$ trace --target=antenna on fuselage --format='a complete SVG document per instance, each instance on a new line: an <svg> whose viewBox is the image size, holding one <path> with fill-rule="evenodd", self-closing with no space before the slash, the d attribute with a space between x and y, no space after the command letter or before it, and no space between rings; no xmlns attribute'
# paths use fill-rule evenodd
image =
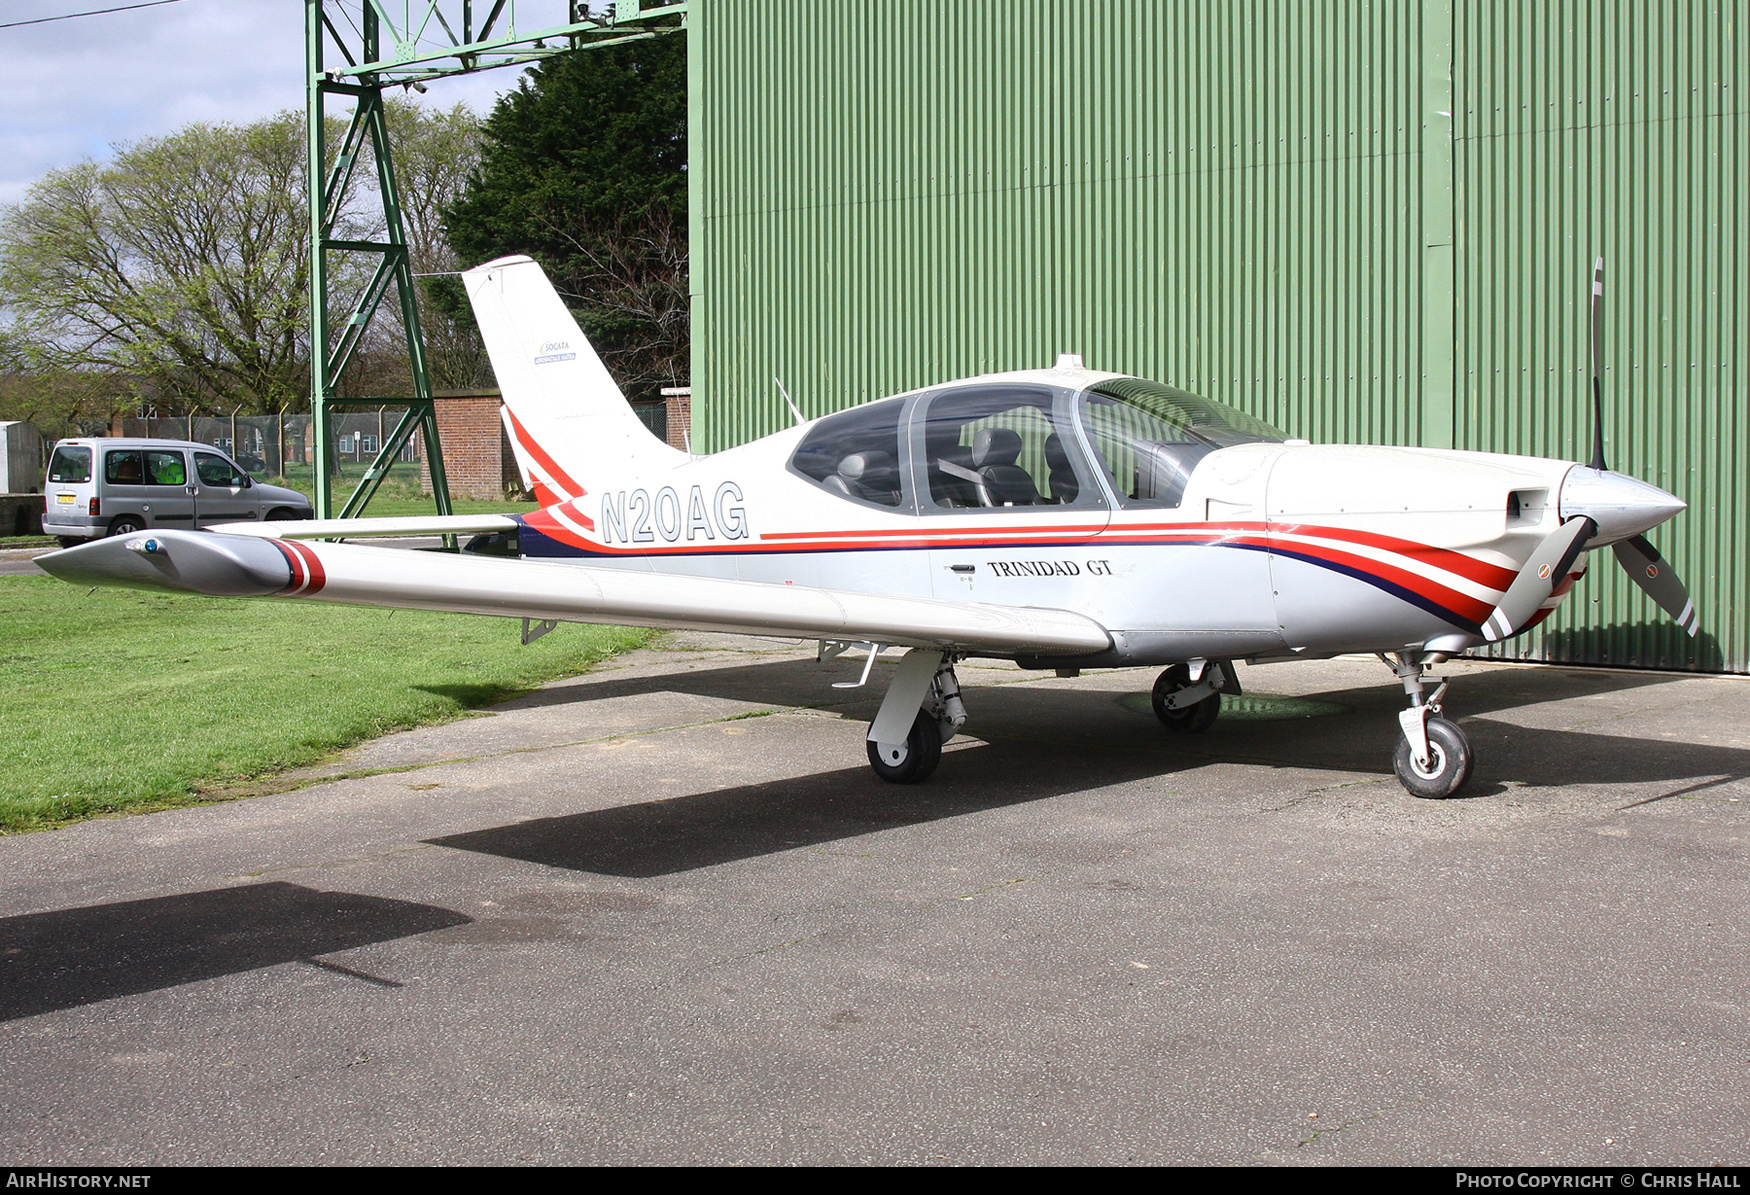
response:
<svg viewBox="0 0 1750 1195"><path fill-rule="evenodd" d="M796 424L800 425L807 422L797 405L791 398L781 380L774 376L774 381L795 419Z"/></svg>

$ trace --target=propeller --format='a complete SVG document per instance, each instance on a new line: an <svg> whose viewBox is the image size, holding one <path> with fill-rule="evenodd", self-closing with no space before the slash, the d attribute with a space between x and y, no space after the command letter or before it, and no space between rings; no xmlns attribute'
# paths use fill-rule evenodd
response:
<svg viewBox="0 0 1750 1195"><path fill-rule="evenodd" d="M1481 627L1486 640L1496 642L1518 633L1552 595L1555 589L1567 575L1588 540L1598 532L1597 524L1588 517L1576 517L1566 521L1537 547L1507 590L1500 603Z"/></svg>
<svg viewBox="0 0 1750 1195"><path fill-rule="evenodd" d="M1649 485L1609 471L1605 460L1602 372L1603 257L1595 259L1590 308L1590 345L1594 443L1588 472L1573 470L1564 482L1560 507L1571 515L1535 549L1481 629L1485 639L1494 643L1519 633L1559 586L1588 542L1603 531L1617 536L1637 532L1612 544L1614 554L1631 579L1692 637L1699 633L1699 620L1685 586L1641 530L1657 524L1683 508L1680 501Z"/></svg>
<svg viewBox="0 0 1750 1195"><path fill-rule="evenodd" d="M1684 584L1643 534L1613 544L1614 555L1633 581L1692 637L1699 633L1699 619Z"/></svg>

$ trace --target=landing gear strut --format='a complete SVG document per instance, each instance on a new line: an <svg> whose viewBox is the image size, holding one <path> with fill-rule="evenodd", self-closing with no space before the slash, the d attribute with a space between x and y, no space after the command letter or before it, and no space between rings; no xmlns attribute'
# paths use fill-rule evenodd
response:
<svg viewBox="0 0 1750 1195"><path fill-rule="evenodd" d="M954 736L967 717L953 668L954 658L940 651L914 648L902 659L867 737L867 755L877 776L892 783L917 783L927 778L939 763L942 746Z"/></svg>
<svg viewBox="0 0 1750 1195"><path fill-rule="evenodd" d="M1440 701L1448 685L1442 678L1425 673L1429 655L1421 652L1399 652L1391 659L1380 657L1398 676L1411 703L1399 716L1402 733L1394 752L1394 770L1406 790L1418 798L1441 799L1455 795L1469 779L1474 761L1469 740L1457 725L1443 717ZM1424 688L1430 684L1438 686L1425 697Z"/></svg>

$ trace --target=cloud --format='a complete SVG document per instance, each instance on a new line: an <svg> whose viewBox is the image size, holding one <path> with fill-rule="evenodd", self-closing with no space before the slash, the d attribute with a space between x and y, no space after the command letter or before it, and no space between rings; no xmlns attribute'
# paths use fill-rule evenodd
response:
<svg viewBox="0 0 1750 1195"><path fill-rule="evenodd" d="M89 158L106 159L118 145L170 134L192 122L246 122L304 105L303 3L299 0L186 0L163 6L0 31L0 203L16 203L42 174ZM516 85L517 71L506 68L434 83L421 102L449 107L461 101L480 111L488 111L497 94ZM0 9L10 21L107 6L102 0L10 0Z"/></svg>

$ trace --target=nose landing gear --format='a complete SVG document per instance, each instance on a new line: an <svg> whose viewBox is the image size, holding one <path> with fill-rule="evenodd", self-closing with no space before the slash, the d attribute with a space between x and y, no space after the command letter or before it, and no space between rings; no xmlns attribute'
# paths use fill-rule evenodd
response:
<svg viewBox="0 0 1750 1195"><path fill-rule="evenodd" d="M1455 795L1469 779L1474 757L1467 737L1457 725L1443 717L1440 701L1448 685L1442 678L1426 674L1429 653L1399 652L1391 659L1380 656L1401 680L1411 705L1399 715L1402 732L1394 752L1394 771L1407 791L1418 798L1441 799ZM1425 686L1438 685L1431 694L1424 695Z"/></svg>

